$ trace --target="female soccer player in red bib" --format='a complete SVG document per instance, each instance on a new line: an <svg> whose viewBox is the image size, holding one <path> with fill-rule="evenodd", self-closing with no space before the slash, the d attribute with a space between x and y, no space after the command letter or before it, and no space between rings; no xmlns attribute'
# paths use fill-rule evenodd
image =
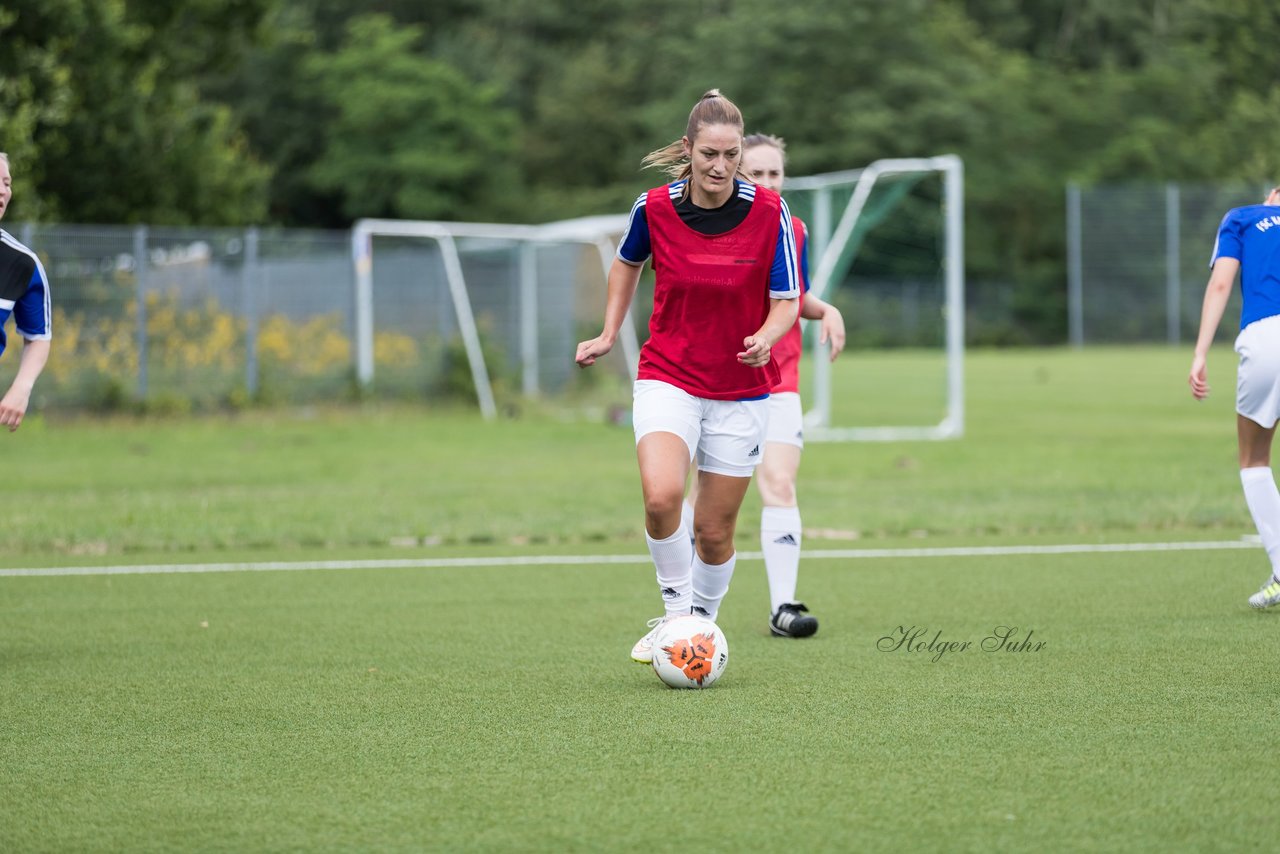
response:
<svg viewBox="0 0 1280 854"><path fill-rule="evenodd" d="M762 501L760 536L770 596L770 630L774 636L798 638L811 636L818 630L818 621L796 597L802 529L796 494L796 483L803 445L803 412L799 392L799 367L802 349L801 327L798 321L773 348L772 360L779 368L781 379L771 391L768 430L762 460L755 477ZM800 316L820 323L819 341L830 344L830 358L834 360L843 349L846 335L842 314L834 306L808 293L807 230L799 217L792 217L801 274ZM785 142L779 137L754 133L744 139L743 171L754 184L781 193L785 179ZM686 526L692 529L698 485L695 480L683 509Z"/></svg>
<svg viewBox="0 0 1280 854"><path fill-rule="evenodd" d="M715 618L733 575L735 556L733 538L739 509L765 443L769 393L781 378L770 350L796 322L799 285L795 240L789 212L778 194L738 178L743 148L743 116L733 103L712 89L701 98L690 113L683 138L645 157L646 165L663 169L677 179L638 197L609 276L604 328L599 337L578 344L576 362L586 368L612 349L639 281L642 267L651 257L655 274L654 307L634 389L633 420L644 504L646 536L666 612L631 649L634 661L652 660L652 640L663 620L692 613ZM700 492L694 545L680 517L684 488L692 460L698 460Z"/></svg>

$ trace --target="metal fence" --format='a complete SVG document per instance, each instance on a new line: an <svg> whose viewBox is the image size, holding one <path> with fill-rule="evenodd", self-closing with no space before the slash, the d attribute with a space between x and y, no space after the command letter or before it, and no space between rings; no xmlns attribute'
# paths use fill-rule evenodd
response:
<svg viewBox="0 0 1280 854"><path fill-rule="evenodd" d="M351 266L346 232L163 228L26 224L15 228L16 237L39 253L51 282L55 352L37 389L38 404L117 407L136 400L187 407L243 402L280 392L297 399L329 396L350 383Z"/></svg>
<svg viewBox="0 0 1280 854"><path fill-rule="evenodd" d="M438 247L420 241L382 246L372 267L376 284L359 307L350 231L182 228L17 224L10 231L39 255L51 282L54 352L36 390L36 407L188 409L234 408L258 401L310 402L374 393L384 397L476 399ZM517 243L489 240L460 241L460 261L490 367L500 390L521 393L521 284L526 274ZM548 245L536 255L539 301L533 329L544 342L536 367L535 390L555 392L571 377L573 346L580 336L572 306L581 293L603 294L603 272L598 252ZM378 365L372 385L356 371L363 355ZM11 358L0 369L12 375L18 361Z"/></svg>
<svg viewBox="0 0 1280 854"><path fill-rule="evenodd" d="M1211 251L1223 215L1233 207L1261 202L1267 187L1176 184L1079 187L1071 184L1067 189L1068 328L1070 344L1146 342L1183 343L1196 337ZM1238 328L1240 306L1238 288L1229 302L1222 329L1231 334Z"/></svg>

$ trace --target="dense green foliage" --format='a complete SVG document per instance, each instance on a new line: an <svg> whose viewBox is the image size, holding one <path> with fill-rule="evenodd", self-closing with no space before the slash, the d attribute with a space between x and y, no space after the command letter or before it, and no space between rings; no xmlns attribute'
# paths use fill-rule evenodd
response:
<svg viewBox="0 0 1280 854"><path fill-rule="evenodd" d="M17 0L0 12L0 147L14 156L18 190L11 218L91 222L230 223L341 226L360 216L537 221L624 209L633 193L654 179L637 169L642 154L680 135L690 105L706 88L719 87L742 106L750 127L790 138L793 174L848 168L885 156L959 153L968 169L968 260L971 281L1013 283L1018 320L1040 341L1062 334L1062 194L1065 183L1135 180L1276 180L1280 159L1270 135L1280 103L1280 6L1263 0L1163 0L1139 5L1087 0L823 0L797 5L767 0L625 3L618 0L461 0L364 4L341 0Z"/></svg>

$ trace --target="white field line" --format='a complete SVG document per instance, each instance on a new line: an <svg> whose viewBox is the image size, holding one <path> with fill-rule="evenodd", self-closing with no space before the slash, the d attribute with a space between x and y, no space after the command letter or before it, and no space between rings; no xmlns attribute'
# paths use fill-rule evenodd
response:
<svg viewBox="0 0 1280 854"><path fill-rule="evenodd" d="M419 558L364 560L124 565L0 569L0 577L126 575L315 570L414 569L439 569L443 568L566 565L649 564L651 559L645 554L622 555L526 555L467 558ZM997 557L1130 552L1188 551L1261 548L1257 537L1246 537L1239 540L1105 544L1018 545L1012 546L804 550L805 559L855 560L860 559ZM761 552L738 552L741 560L760 560Z"/></svg>

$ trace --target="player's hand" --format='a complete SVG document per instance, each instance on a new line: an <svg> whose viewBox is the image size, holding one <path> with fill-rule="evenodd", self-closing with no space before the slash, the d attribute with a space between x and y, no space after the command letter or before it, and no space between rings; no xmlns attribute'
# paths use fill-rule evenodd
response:
<svg viewBox="0 0 1280 854"><path fill-rule="evenodd" d="M8 427L9 433L17 430L21 424L29 403L30 392L20 388L10 388L0 401L0 424Z"/></svg>
<svg viewBox="0 0 1280 854"><path fill-rule="evenodd" d="M598 357L605 355L611 351L613 342L602 335L593 339L579 343L576 351L575 360L579 367L583 368L593 365Z"/></svg>
<svg viewBox="0 0 1280 854"><path fill-rule="evenodd" d="M1193 360L1188 380L1193 397L1198 400L1204 400L1211 390L1207 380L1207 365L1205 356L1196 355Z"/></svg>
<svg viewBox="0 0 1280 854"><path fill-rule="evenodd" d="M771 345L767 339L761 336L755 335L743 338L743 345L747 350L736 355L739 362L751 367L762 367L770 362L771 352Z"/></svg>
<svg viewBox="0 0 1280 854"><path fill-rule="evenodd" d="M830 358L833 362L843 350L846 342L846 332L842 314L833 306L829 305L821 318L819 338L820 343L830 343Z"/></svg>

